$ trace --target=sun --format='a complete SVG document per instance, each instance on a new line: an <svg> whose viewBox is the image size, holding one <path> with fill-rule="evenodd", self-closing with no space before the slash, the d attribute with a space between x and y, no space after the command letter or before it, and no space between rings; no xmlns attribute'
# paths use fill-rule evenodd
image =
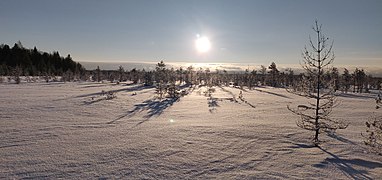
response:
<svg viewBox="0 0 382 180"><path fill-rule="evenodd" d="M202 36L204 37L197 36L197 40L196 38L195 43L196 50L200 53L204 53L208 52L211 48L211 43L209 39L207 38L209 37Z"/></svg>

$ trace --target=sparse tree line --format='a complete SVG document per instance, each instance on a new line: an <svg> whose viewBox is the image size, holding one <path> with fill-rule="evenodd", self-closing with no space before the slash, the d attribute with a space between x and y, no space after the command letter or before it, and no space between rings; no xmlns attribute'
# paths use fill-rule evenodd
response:
<svg viewBox="0 0 382 180"><path fill-rule="evenodd" d="M163 61L158 64L155 70L148 71L144 69L140 70L135 68L129 71L125 71L121 65L117 70L101 70L99 67L95 70L87 70L79 63L73 61L69 54L66 58L60 56L58 52L48 53L39 51L35 46L33 49L27 49L22 46L21 42L16 42L12 48L5 44L0 45L0 76L11 76L19 83L19 76L41 76L48 81L55 78L57 76L61 76L61 81L66 81L81 80L86 81L91 80L99 82L103 80L123 82L128 80L134 83L143 83L147 85L151 85L162 82L162 83L177 82L196 85L233 85L241 88L245 87L252 88L258 86L287 87L294 84L298 84L303 80L306 75L305 73L295 74L292 69L288 69L282 72L278 69L276 63L272 62L268 67L262 65L259 69L247 69L243 72L229 72L225 70L213 70L200 68L196 69L191 66L185 68L167 68ZM322 76L327 80L332 80L335 84L335 91L339 90L345 92L367 92L371 89L381 89L382 78L378 78L367 75L363 69L356 68L352 73L346 69L341 74L337 68L332 67Z"/></svg>
<svg viewBox="0 0 382 180"><path fill-rule="evenodd" d="M12 76L16 83L20 83L20 76L42 76L47 82L51 79L56 79L55 76L61 76L63 81L72 81L75 79L84 79L85 73L85 68L81 64L73 61L69 54L66 58L60 56L58 52L49 53L40 51L35 47L31 49L24 48L19 40L12 48L5 44L0 44L0 76Z"/></svg>
<svg viewBox="0 0 382 180"><path fill-rule="evenodd" d="M226 86L231 85L240 88L246 87L249 89L259 86L287 87L300 84L311 77L306 73L295 74L292 69L288 69L282 72L279 71L275 62L273 62L267 67L262 65L259 69L247 69L242 72L229 72L225 70L218 70L220 69L211 70L208 68L195 68L191 66L185 68L181 67L177 69L173 68L167 68L165 63L161 60L156 66L155 70L140 70L135 68L129 71L120 66L117 70L102 70L98 67L94 70L86 72L87 79L98 82L102 81L119 82L130 81L135 84L138 83L144 83L145 85L164 84L175 82L179 84L215 86L225 85ZM334 91L362 93L368 92L372 89L381 89L382 78L370 76L365 73L363 69L356 68L352 73L348 69L344 69L343 73L339 72L338 68L331 67L325 69L325 72L321 73L323 81L329 81L333 83Z"/></svg>

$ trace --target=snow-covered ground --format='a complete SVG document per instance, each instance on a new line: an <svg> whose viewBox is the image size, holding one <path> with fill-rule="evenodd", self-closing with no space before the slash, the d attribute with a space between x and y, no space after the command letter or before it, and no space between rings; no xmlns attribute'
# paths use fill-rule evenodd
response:
<svg viewBox="0 0 382 180"><path fill-rule="evenodd" d="M299 118L287 110L286 106L306 103L306 99L287 93L284 89L264 87L243 91L244 101L238 98L240 90L229 87L215 87L210 97L205 93L206 87L188 89L189 94L177 100L165 99L161 101L155 99L154 88L137 85L119 85L104 83L23 83L18 85L14 84L0 84L0 179L29 178L45 179L68 178L72 179L83 178L169 179L204 179L208 178L229 179L382 179L382 157L369 152L363 144L361 132L365 131L365 121L374 113L381 115L382 111L375 110L374 95L364 94L343 94L339 96L340 106L335 108L333 116L351 123L347 129L338 131L335 135L320 134L323 142L320 148L312 147L311 140L313 133L297 127L295 121ZM106 95L102 95L102 91L113 91L116 98L106 99Z"/></svg>

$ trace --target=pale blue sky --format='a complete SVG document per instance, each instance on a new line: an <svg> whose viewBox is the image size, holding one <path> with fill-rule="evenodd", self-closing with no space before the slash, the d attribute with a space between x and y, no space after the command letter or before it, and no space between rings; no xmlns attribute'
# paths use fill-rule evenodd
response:
<svg viewBox="0 0 382 180"><path fill-rule="evenodd" d="M334 48L336 55L335 65L351 65L382 66L382 1L378 0L267 0L231 0L202 0L198 1L184 0L107 0L0 0L0 43L13 45L16 41L20 40L24 46L30 48L34 46L43 51L58 51L65 56L70 53L75 61L97 61L101 62L124 61L154 61L164 60L168 62L190 62L249 63L268 64L272 61L282 64L297 64L301 58L301 50L307 44L309 35L314 35L311 27L317 18L323 25L324 33L334 41ZM196 34L207 36L211 40L212 48L210 52L201 55L196 52L194 45Z"/></svg>

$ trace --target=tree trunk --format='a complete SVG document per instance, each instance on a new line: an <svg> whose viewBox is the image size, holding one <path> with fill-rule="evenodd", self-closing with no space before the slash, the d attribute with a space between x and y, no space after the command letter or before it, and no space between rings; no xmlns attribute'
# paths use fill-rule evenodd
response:
<svg viewBox="0 0 382 180"><path fill-rule="evenodd" d="M318 146L318 137L320 128L319 125L319 112L320 94L320 84L321 68L321 64L320 55L321 51L320 36L320 32L319 30L317 34L318 42L317 53L318 63L318 67L317 84L317 91L316 104L315 121L315 136L314 141L316 146Z"/></svg>

